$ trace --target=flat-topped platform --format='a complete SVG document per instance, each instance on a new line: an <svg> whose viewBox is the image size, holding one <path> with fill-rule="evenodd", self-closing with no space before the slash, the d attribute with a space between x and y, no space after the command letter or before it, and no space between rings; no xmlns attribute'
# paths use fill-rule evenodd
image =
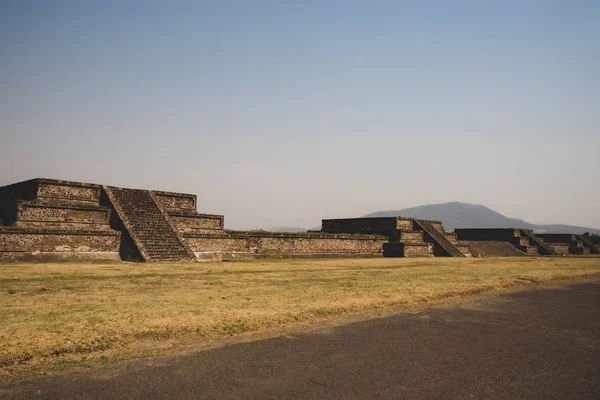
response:
<svg viewBox="0 0 600 400"><path fill-rule="evenodd" d="M551 247L557 252L561 254L600 254L600 245L593 244L590 239L584 235L580 235L568 233L538 233L537 236L541 238Z"/></svg>
<svg viewBox="0 0 600 400"><path fill-rule="evenodd" d="M66 229L62 227L15 227L0 226L0 260L7 261L30 260L55 260L78 259L101 259L120 260L119 249L121 241L121 232L109 229Z"/></svg>
<svg viewBox="0 0 600 400"><path fill-rule="evenodd" d="M470 228L466 229L455 229L458 241L469 242L479 242L483 241L490 242L506 242L513 246L518 250L529 255L558 255L556 251L545 243L543 239L533 234L533 231L527 229L513 228ZM496 248L502 253L507 253L506 249L496 245L496 246L490 244L489 246L478 246L478 250L472 250L480 254L487 249L493 252ZM483 255L502 255L493 253Z"/></svg>
<svg viewBox="0 0 600 400"><path fill-rule="evenodd" d="M403 256L415 256L419 255L426 256L454 256L459 257L470 256L467 247L457 243L455 234L444 231L442 223L436 220L425 220L398 216L392 217L349 218L345 219L325 219L322 223L322 231L329 233L362 233L386 235L391 243L400 243L404 245L386 245L383 255L392 257Z"/></svg>
<svg viewBox="0 0 600 400"><path fill-rule="evenodd" d="M134 261L169 261L173 262L272 257L377 257L381 256L398 257L435 256L469 257L474 248L478 253L495 252L529 255L586 254L600 250L583 237L576 235L557 236L535 235L531 230L506 228L476 229L458 229L454 232L445 232L441 221L403 217L323 219L321 232L283 233L259 231L238 231L224 230L224 215L201 213L197 211L197 195L157 190L134 189L65 180L38 178L0 187L0 258L30 257L34 255L57 253L62 258L102 257Z"/></svg>
<svg viewBox="0 0 600 400"><path fill-rule="evenodd" d="M136 261L190 261L272 257L381 257L387 237L367 234L317 233L274 233L258 231L224 231L224 216L197 212L197 196L192 194L124 188L72 181L38 178L6 186L0 188L0 218L4 225L0 230L0 258L11 259L36 257L43 254L75 259L100 257Z"/></svg>

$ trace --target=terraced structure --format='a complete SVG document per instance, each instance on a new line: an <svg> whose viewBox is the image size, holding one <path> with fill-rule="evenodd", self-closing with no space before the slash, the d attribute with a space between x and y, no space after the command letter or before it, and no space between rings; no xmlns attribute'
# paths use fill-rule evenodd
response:
<svg viewBox="0 0 600 400"><path fill-rule="evenodd" d="M579 255L600 254L600 246L596 245L589 240L589 238L583 235L569 234L552 234L543 233L536 235L543 239L547 244L550 247L558 254L575 254Z"/></svg>
<svg viewBox="0 0 600 400"><path fill-rule="evenodd" d="M383 255L389 257L436 256L469 257L470 253L467 245L458 241L455 233L445 232L441 221L424 220L412 218L393 217L375 218L328 219L323 220L322 231L330 233L371 234L373 233L387 235L389 242L384 244Z"/></svg>
<svg viewBox="0 0 600 400"><path fill-rule="evenodd" d="M0 188L0 260L89 259L107 259L133 261L187 262L250 259L269 257L470 257L472 253L476 255L527 255L600 254L600 249L581 235L536 235L531 231L523 229L457 229L454 233L446 232L440 221L399 217L332 219L322 220L322 230L299 233L277 233L262 231L236 231L224 229L224 217L220 215L198 213L197 195L182 193L122 188L95 184L38 178L6 186Z"/></svg>
<svg viewBox="0 0 600 400"><path fill-rule="evenodd" d="M470 244L474 242L505 242L511 245L516 249L522 252L525 255L542 256L556 256L558 254L552 247L545 243L542 238L534 234L531 230L514 228L472 228L468 229L456 229L455 232L460 240ZM490 250L498 247L489 246ZM488 253L483 255L497 255ZM479 248L483 249L485 248L479 245Z"/></svg>
<svg viewBox="0 0 600 400"><path fill-rule="evenodd" d="M145 261L180 262L246 259L265 257L380 257L383 253L383 244L388 240L382 235L352 235L319 233L275 233L260 231L232 231L224 229L224 216L197 213L197 196L191 194L122 188L85 183L38 178L0 188L0 260L89 259L108 259L132 261Z"/></svg>
<svg viewBox="0 0 600 400"><path fill-rule="evenodd" d="M116 212L132 238L145 261L193 261L195 256L184 243L182 238L169 222L167 213L162 211L152 192L144 190L113 188L104 185L104 189Z"/></svg>

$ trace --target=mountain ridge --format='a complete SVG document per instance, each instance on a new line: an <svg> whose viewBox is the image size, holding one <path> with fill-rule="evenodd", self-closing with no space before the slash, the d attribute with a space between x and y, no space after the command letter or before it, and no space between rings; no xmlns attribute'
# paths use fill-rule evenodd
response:
<svg viewBox="0 0 600 400"><path fill-rule="evenodd" d="M521 219L511 218L495 211L484 205L456 202L448 202L450 203L431 204L396 210L378 211L362 216L365 217L385 217L398 216L423 219L437 220L441 221L445 229L450 232L457 228L512 228L531 229L539 233L567 233L582 234L585 232L600 234L600 229L566 224L533 224Z"/></svg>

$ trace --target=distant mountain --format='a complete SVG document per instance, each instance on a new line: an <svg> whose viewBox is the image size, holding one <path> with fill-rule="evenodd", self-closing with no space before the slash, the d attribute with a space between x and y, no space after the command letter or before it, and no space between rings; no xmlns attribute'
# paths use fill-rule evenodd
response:
<svg viewBox="0 0 600 400"><path fill-rule="evenodd" d="M457 228L515 228L532 229L536 232L543 233L568 233L581 234L585 232L600 234L600 229L578 226L557 224L553 225L540 225L532 224L520 219L509 218L485 206L458 202L453 202L449 203L425 205L400 210L380 211L363 216L366 217L382 217L399 216L423 219L437 220L441 221L447 231L452 231Z"/></svg>

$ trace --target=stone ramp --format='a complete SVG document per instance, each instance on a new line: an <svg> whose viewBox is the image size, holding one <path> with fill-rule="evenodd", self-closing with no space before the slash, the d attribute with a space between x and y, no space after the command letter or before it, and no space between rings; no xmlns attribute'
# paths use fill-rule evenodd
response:
<svg viewBox="0 0 600 400"><path fill-rule="evenodd" d="M437 229L427 220L413 219L416 225L430 236L436 245L438 245L444 254L444 255L456 257L467 257L460 250Z"/></svg>
<svg viewBox="0 0 600 400"><path fill-rule="evenodd" d="M555 256L559 254L555 251L549 246L540 238L535 235L531 232L525 229L520 229L520 234L521 232L522 237L527 237L534 244L539 247L538 251L540 255L553 255Z"/></svg>
<svg viewBox="0 0 600 400"><path fill-rule="evenodd" d="M130 235L145 261L195 261L195 256L188 249L179 235L169 222L167 215L162 211L153 197L151 191L132 189L126 189L104 186L104 190L118 215Z"/></svg>

